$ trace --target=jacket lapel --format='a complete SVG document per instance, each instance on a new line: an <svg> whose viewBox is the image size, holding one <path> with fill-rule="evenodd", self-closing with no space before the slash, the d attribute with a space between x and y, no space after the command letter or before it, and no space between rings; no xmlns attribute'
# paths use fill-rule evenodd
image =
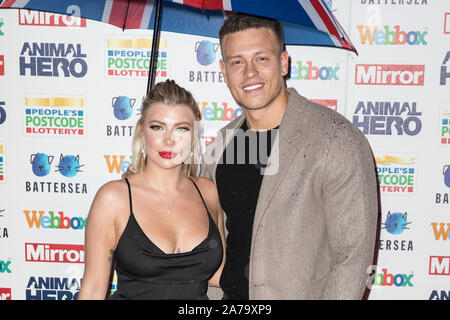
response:
<svg viewBox="0 0 450 320"><path fill-rule="evenodd" d="M288 89L290 95L287 107L278 131L277 138L274 142L269 160L267 169L263 178L260 190L253 224L252 247L254 243L254 239L260 223L275 193L282 182L293 160L298 152L298 147L292 142L301 136L302 122L301 112L303 104L302 101L303 98L294 90Z"/></svg>

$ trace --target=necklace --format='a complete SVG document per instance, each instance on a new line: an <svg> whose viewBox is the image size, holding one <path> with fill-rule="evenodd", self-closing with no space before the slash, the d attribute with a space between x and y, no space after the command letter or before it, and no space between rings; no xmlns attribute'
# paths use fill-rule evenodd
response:
<svg viewBox="0 0 450 320"><path fill-rule="evenodd" d="M168 210L168 214L171 214L172 212L172 208L175 204L178 199L178 196L175 200L172 204L173 205L170 205L165 201L161 198L156 190L157 189L154 189L155 191L156 196L167 206Z"/></svg>

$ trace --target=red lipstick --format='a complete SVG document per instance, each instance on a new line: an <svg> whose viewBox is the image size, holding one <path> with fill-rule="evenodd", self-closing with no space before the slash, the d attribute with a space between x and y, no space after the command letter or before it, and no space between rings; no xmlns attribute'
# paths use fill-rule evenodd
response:
<svg viewBox="0 0 450 320"><path fill-rule="evenodd" d="M159 155L164 158L166 159L170 159L174 158L177 154L176 152L168 151L163 151L159 152Z"/></svg>

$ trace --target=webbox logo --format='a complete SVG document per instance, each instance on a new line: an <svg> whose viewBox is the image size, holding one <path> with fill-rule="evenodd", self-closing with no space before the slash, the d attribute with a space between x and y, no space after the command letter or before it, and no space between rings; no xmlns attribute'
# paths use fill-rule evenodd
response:
<svg viewBox="0 0 450 320"><path fill-rule="evenodd" d="M67 263L84 263L84 245L59 244L29 243L25 243L25 261L30 262L44 262Z"/></svg>
<svg viewBox="0 0 450 320"><path fill-rule="evenodd" d="M371 64L357 64L355 72L355 85L384 85L407 86L423 86L424 84L425 65L411 65Z"/></svg>

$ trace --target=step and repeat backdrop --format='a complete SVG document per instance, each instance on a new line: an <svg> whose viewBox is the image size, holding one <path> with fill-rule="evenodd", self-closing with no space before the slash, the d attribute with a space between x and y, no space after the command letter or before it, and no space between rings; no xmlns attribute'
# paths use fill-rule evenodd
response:
<svg viewBox="0 0 450 320"><path fill-rule="evenodd" d="M0 299L76 299L84 270L84 230L91 202L99 187L109 180L118 179L131 163L131 140L146 90L152 35L152 30L124 30L94 21L26 10L0 10ZM349 35L358 51L358 55L337 49L288 46L291 62L289 87L294 87L303 95L344 115L365 134L371 145L376 159L381 203L377 262L366 270L370 291L369 299L450 299L450 0L329 0L329 5ZM157 69L157 80L174 79L193 93L201 110L203 127L202 142L204 146L212 141L218 129L243 113L228 91L219 67L221 56L218 39L162 32ZM111 290L116 290L113 278Z"/></svg>

